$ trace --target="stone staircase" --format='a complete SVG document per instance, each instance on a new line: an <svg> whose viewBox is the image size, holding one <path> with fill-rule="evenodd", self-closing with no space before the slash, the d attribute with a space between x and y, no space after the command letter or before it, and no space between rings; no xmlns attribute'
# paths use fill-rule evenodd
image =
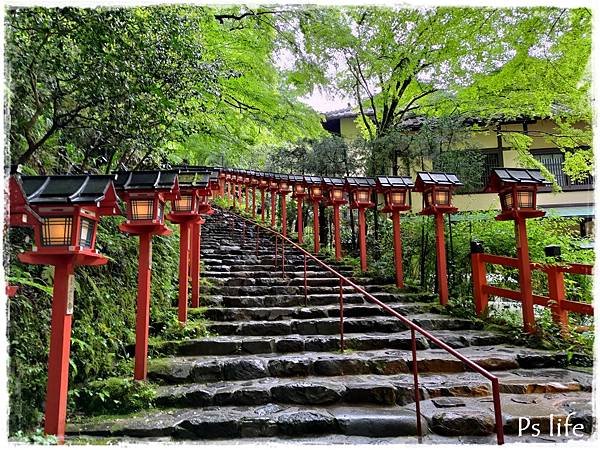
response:
<svg viewBox="0 0 600 450"><path fill-rule="evenodd" d="M376 443L415 442L416 424L412 373L411 334L403 324L346 287L344 297L345 353L340 353L338 280L309 259L306 303L304 294L303 255L286 249L286 277L274 263L274 240L264 232L259 233L259 248L256 253L254 229L227 212L218 211L203 226L202 246L203 276L213 284L202 296L202 314L210 320L211 337L194 340L164 342L157 351L172 356L150 360L149 378L160 384L155 409L125 417L95 418L70 425L70 433L91 436L109 436L124 440L130 439L258 442L279 440L314 443ZM373 295L499 377L507 441L536 441L534 437L517 436L520 415L529 417L544 430L548 431L550 414L563 418L573 411L570 422L583 424L586 434L592 432L591 375L567 369L566 354L513 346L504 334L482 330L470 320L435 313L436 299L432 294L401 292L360 277L357 281ZM417 342L425 442L495 442L490 382L420 336ZM351 268L337 263L334 268L345 276L352 276Z"/></svg>

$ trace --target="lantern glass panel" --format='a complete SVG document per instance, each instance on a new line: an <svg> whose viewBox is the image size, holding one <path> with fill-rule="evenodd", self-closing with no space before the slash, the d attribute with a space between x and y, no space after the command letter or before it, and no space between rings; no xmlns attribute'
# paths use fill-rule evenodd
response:
<svg viewBox="0 0 600 450"><path fill-rule="evenodd" d="M501 195L501 205L503 209L512 209L513 207L513 198L512 191L508 191L510 192L506 192Z"/></svg>
<svg viewBox="0 0 600 450"><path fill-rule="evenodd" d="M399 192L391 192L390 195L390 203L393 205L405 205L405 201L406 195L405 197L405 192L401 191Z"/></svg>
<svg viewBox="0 0 600 450"><path fill-rule="evenodd" d="M48 217L44 219L42 230L42 246L69 246L71 243L71 237L73 222L73 217Z"/></svg>
<svg viewBox="0 0 600 450"><path fill-rule="evenodd" d="M96 222L90 219L86 218L82 218L81 220L80 233L79 246L85 248L91 248Z"/></svg>
<svg viewBox="0 0 600 450"><path fill-rule="evenodd" d="M333 188L332 192L334 201L335 200L343 200L343 190L339 188Z"/></svg>
<svg viewBox="0 0 600 450"><path fill-rule="evenodd" d="M280 189L283 190L287 190L288 188L288 183L286 182L281 182L280 185Z"/></svg>
<svg viewBox="0 0 600 450"><path fill-rule="evenodd" d="M425 195L425 206L428 207L432 206L433 202L433 194L431 191L427 191Z"/></svg>
<svg viewBox="0 0 600 450"><path fill-rule="evenodd" d="M298 194L303 194L304 192L304 186L301 184L296 184L295 187L295 192Z"/></svg>
<svg viewBox="0 0 600 450"><path fill-rule="evenodd" d="M533 191L526 190L528 191L518 191L517 194L517 199L519 208L531 209L534 207L533 203L534 195Z"/></svg>
<svg viewBox="0 0 600 450"><path fill-rule="evenodd" d="M200 195L202 196L199 196L199 201L200 205L206 205L208 202L208 196L204 195Z"/></svg>
<svg viewBox="0 0 600 450"><path fill-rule="evenodd" d="M370 198L369 192L365 190L360 190L356 192L356 201L360 203L365 203L369 202Z"/></svg>
<svg viewBox="0 0 600 450"><path fill-rule="evenodd" d="M130 208L131 210L131 220L149 220L153 219L153 207L154 201L150 199L146 199L142 200L132 200Z"/></svg>
<svg viewBox="0 0 600 450"><path fill-rule="evenodd" d="M445 190L436 190L435 193L435 204L438 205L448 205L450 204L450 200L449 191Z"/></svg>
<svg viewBox="0 0 600 450"><path fill-rule="evenodd" d="M192 210L192 196L190 195L183 195L180 199L176 200L173 201L173 210L177 212L188 212Z"/></svg>
<svg viewBox="0 0 600 450"><path fill-rule="evenodd" d="M311 189L312 196L317 197L322 195L322 191L320 187L316 186L312 186Z"/></svg>

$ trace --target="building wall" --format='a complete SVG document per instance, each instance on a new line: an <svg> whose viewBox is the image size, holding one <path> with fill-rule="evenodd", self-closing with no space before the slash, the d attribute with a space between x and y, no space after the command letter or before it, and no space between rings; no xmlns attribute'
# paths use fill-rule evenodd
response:
<svg viewBox="0 0 600 450"><path fill-rule="evenodd" d="M525 124L501 124L499 131L492 127L473 133L471 147L486 151L501 150L501 164L505 167L520 167L517 151L511 149L508 140L505 135L498 139L498 132L526 132L533 140L531 150L556 148L552 143L546 140L547 133L556 132L556 125L554 121L546 119ZM566 191L557 193L549 192L542 192L538 194L538 205L548 207L552 205L563 206L593 205L593 189L582 188L582 190ZM473 193L454 196L454 204L462 211L487 210L500 208L497 194ZM359 133L353 118L342 118L340 122L341 136L350 140L358 137ZM419 193L412 193L412 212L421 211L422 199ZM431 170L432 163L430 160L425 162L426 169ZM587 124L579 123L577 127L584 128ZM415 173L409 175L414 177Z"/></svg>

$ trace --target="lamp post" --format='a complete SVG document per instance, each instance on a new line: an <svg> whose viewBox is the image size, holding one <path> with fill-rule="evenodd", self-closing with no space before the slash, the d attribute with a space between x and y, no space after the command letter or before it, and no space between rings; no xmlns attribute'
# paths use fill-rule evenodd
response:
<svg viewBox="0 0 600 450"><path fill-rule="evenodd" d="M381 176L376 178L377 191L383 194L385 199L385 206L381 211L387 213L391 213L391 217L393 226L394 249L395 271L396 285L399 289L404 287L404 282L402 260L402 245L400 223L400 211L405 211L411 209L407 201L410 190L414 185L411 178L407 177L389 177Z"/></svg>
<svg viewBox="0 0 600 450"><path fill-rule="evenodd" d="M200 306L200 260L201 254L200 250L201 242L201 226L205 221L202 216L210 215L214 214L214 210L211 208L210 201L212 197L212 192L214 192L214 186L212 182L207 182L205 175L202 175L197 179L199 208L198 211L201 216L200 220L192 227L191 276L191 286L192 290L191 303L191 308L196 308Z"/></svg>
<svg viewBox="0 0 600 450"><path fill-rule="evenodd" d="M259 182L258 186L261 194L261 220L264 224L265 220L265 192L269 186L268 174L260 171L258 180Z"/></svg>
<svg viewBox="0 0 600 450"><path fill-rule="evenodd" d="M285 238L287 235L287 210L286 197L291 191L288 175L279 175L279 190L278 190L281 200L281 224L282 234Z"/></svg>
<svg viewBox="0 0 600 450"><path fill-rule="evenodd" d="M279 189L278 178L278 174L269 174L269 186L271 209L270 213L271 215L270 219L271 221L271 227L274 228L276 227L276 199L277 193Z"/></svg>
<svg viewBox="0 0 600 450"><path fill-rule="evenodd" d="M134 374L134 380L145 380L147 373L147 360L149 324L152 253L152 235L166 236L172 233L164 223L164 215L165 201L179 199L179 191L177 171L141 171L139 172L124 172L117 174L115 185L122 199L127 203L127 220L119 226L120 230L128 234L139 236L140 247L139 254L138 283L136 325L135 365Z"/></svg>
<svg viewBox="0 0 600 450"><path fill-rule="evenodd" d="M456 212L458 209L452 205L451 200L454 189L463 185L456 176L455 174L449 173L418 172L415 184L415 192L422 192L424 207L420 214L427 215L434 215L436 227L436 239L437 271L439 298L442 305L446 305L449 299L446 255L444 229L444 222L443 215Z"/></svg>
<svg viewBox="0 0 600 450"><path fill-rule="evenodd" d="M256 188L259 184L259 179L256 171L251 171L250 185L252 189L252 218L255 219L256 215Z"/></svg>
<svg viewBox="0 0 600 450"><path fill-rule="evenodd" d="M225 173L226 189L227 199L230 200L231 200L232 183L232 176L230 172L231 171L226 170Z"/></svg>
<svg viewBox="0 0 600 450"><path fill-rule="evenodd" d="M191 279L197 282L198 276L198 259L197 250L199 246L199 228L202 221L199 210L200 200L198 181L201 176L204 190L208 189L209 174L186 170L182 170L179 174L178 182L180 190L180 197L171 201L171 212L167 215L167 219L180 227L179 265L178 317L179 323L183 325L187 322L188 295L190 267L190 259L193 266ZM198 303L197 285L192 287L192 293ZM190 258L190 247L192 255Z"/></svg>
<svg viewBox="0 0 600 450"><path fill-rule="evenodd" d="M364 273L367 269L366 225L365 209L375 206L371 201L371 192L375 185L375 181L373 178L361 177L346 177L346 188L352 196L351 208L358 209L359 229L359 241L361 269Z"/></svg>
<svg viewBox="0 0 600 450"><path fill-rule="evenodd" d="M304 176L304 182L307 187L308 185L309 193L309 197L313 204L313 229L314 253L318 254L320 250L319 216L319 202L323 199L322 178L318 176Z"/></svg>
<svg viewBox="0 0 600 450"><path fill-rule="evenodd" d="M64 439L66 419L71 327L74 304L74 270L77 265L102 265L107 263L107 259L95 250L97 226L100 217L106 215L116 215L120 214L112 176L90 175L41 176L23 177L16 183L21 185L30 206L43 221L34 226L35 245L31 251L20 254L19 259L24 263L54 266L54 282L52 304L50 345L48 364L48 375L45 408L45 434L56 435L61 443Z"/></svg>
<svg viewBox="0 0 600 450"><path fill-rule="evenodd" d="M294 185L293 189L292 198L296 199L297 205L297 227L298 243L301 244L303 243L303 200L306 195L306 185L305 187L303 176L299 175L289 175L290 181Z"/></svg>
<svg viewBox="0 0 600 450"><path fill-rule="evenodd" d="M243 183L244 187L245 201L245 210L247 211L249 208L249 197L250 177L248 171L244 171Z"/></svg>
<svg viewBox="0 0 600 450"><path fill-rule="evenodd" d="M537 209L537 190L539 186L550 184L541 174L539 169L499 168L493 168L489 180L483 192L496 192L500 196L501 212L495 219L500 221L515 220L515 234L522 305L522 310L525 332L530 333L535 332L535 321L533 301L532 281L526 224L526 219L545 216L545 212Z"/></svg>
<svg viewBox="0 0 600 450"><path fill-rule="evenodd" d="M333 207L334 240L335 246L335 256L337 261L341 260L341 239L340 216L340 206L347 203L344 190L345 184L345 180L341 178L335 178L323 177L323 185L326 192L327 200L328 198L327 204Z"/></svg>

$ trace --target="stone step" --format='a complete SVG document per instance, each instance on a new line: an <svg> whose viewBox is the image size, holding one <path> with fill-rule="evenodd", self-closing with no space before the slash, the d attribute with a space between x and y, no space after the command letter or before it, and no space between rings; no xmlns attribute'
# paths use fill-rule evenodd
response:
<svg viewBox="0 0 600 450"><path fill-rule="evenodd" d="M217 280L213 279L214 285L206 289L208 293L218 295L232 295L236 296L247 295L253 296L274 295L295 295L304 293L304 286L300 281L297 286L285 284L270 286L239 286L217 285ZM380 300L395 298L402 298L403 293L384 292L380 286L376 285L371 286L362 286L363 289ZM339 295L339 286L316 286L308 285L307 290L309 294L326 293ZM351 286L343 286L344 297L348 292L348 294L356 293L356 289ZM421 294L421 298L433 297Z"/></svg>
<svg viewBox="0 0 600 450"><path fill-rule="evenodd" d="M174 409L155 409L123 417L100 417L83 420L67 425L68 434L92 436L127 436L141 438L172 437L180 440L248 438L248 442L256 442L254 438L272 436L324 436L333 435L384 437L416 435L416 419L414 404L403 406L341 404L313 406L268 403L257 406L216 406ZM538 423L544 436L548 435L551 419L564 418L576 408L576 413L569 418L572 425L582 425L576 432L590 434L593 430L594 418L589 393L570 392L551 394L501 394L504 432L515 437L511 442L530 442L533 430L528 430L517 439L519 431L519 417L529 417L533 423ZM474 441L467 438L474 436L493 436L495 429L491 397L430 398L421 402L423 432L432 437L430 442L440 442L434 436L461 436L455 443L468 442L495 443L494 439ZM549 436L545 441L553 441Z"/></svg>
<svg viewBox="0 0 600 450"><path fill-rule="evenodd" d="M313 405L340 403L390 405L406 405L414 402L414 380L412 374L399 375L353 375L326 377L301 377L286 381L276 378L265 378L247 381L233 381L202 384L190 384L170 386L160 386L157 391L156 405L160 407L189 407L248 405L260 405L270 403ZM518 369L498 373L501 392L515 394L592 391L593 376L563 369ZM442 397L478 397L491 395L491 382L480 375L472 372L459 373L422 374L419 378L420 399L428 399Z"/></svg>
<svg viewBox="0 0 600 450"><path fill-rule="evenodd" d="M275 353L320 352L337 352L340 347L340 339L338 335L305 335L291 334L280 336L262 336L258 337L246 336L215 336L177 341L167 341L157 345L152 345L151 348L165 355L191 356ZM406 331L397 333L345 333L345 345L347 349L356 350L367 350L398 349L407 350L412 349L411 332ZM476 330L464 330L459 333L442 330L436 333L436 336L454 348L462 348L470 346L495 345L506 343L506 336L500 333ZM433 347L424 337L417 337L417 349L423 349Z"/></svg>
<svg viewBox="0 0 600 450"><path fill-rule="evenodd" d="M266 354L234 356L174 357L150 360L148 375L150 379L166 383L184 383L218 381L243 380L272 377L284 378L314 375L323 376L373 374L393 374L410 373L412 365L412 355L410 351L385 349L369 351L347 351L343 353L302 352L286 354ZM491 371L524 368L565 368L567 363L567 354L506 345L496 346L475 346L462 349L461 353L484 368ZM418 372L466 372L464 364L442 349L427 349L417 351Z"/></svg>
<svg viewBox="0 0 600 450"><path fill-rule="evenodd" d="M340 333L340 318L321 318L314 319L273 320L261 321L238 321L212 322L208 324L209 331L222 335L239 335L266 336L294 334L316 334L327 335ZM408 329L403 322L382 311L379 315L366 318L362 317L349 317L344 319L344 331L350 333L385 332L396 332ZM474 322L468 319L455 318L436 314L418 314L410 316L412 321L426 330L455 330L476 329L481 327L480 322Z"/></svg>
<svg viewBox="0 0 600 450"><path fill-rule="evenodd" d="M68 424L67 432L71 434L81 434L89 436L134 436L138 438L169 436L179 439L214 439L240 437L251 438L270 436L302 436L340 434L362 436L414 436L416 432L416 414L406 407L392 406L370 406L363 410L351 405L307 408L289 405L268 404L257 406L213 407L158 410L152 410L122 418L109 417L104 420L98 418L82 423Z"/></svg>
<svg viewBox="0 0 600 450"><path fill-rule="evenodd" d="M299 291L295 289L296 294L270 295L240 295L236 293L229 295L207 294L203 291L200 300L202 305L211 307L216 306L230 308L261 307L282 307L328 305L339 305L339 293L312 293L308 290L308 295L305 299L303 287ZM371 294L377 299L387 304L400 302L404 303L409 302L422 303L432 299L425 295L408 293L398 294L383 292ZM370 304L362 294L348 293L344 293L344 305L357 304Z"/></svg>
<svg viewBox="0 0 600 450"><path fill-rule="evenodd" d="M317 318L339 317L339 304L329 305L303 307L267 307L233 308L214 307L208 308L203 312L203 316L209 320L218 321L245 321L268 320L308 319ZM383 311L378 305L370 304L353 304L345 305L344 310L344 317L357 317L389 315ZM432 304L427 302L419 303L420 302L398 303L387 303L387 306L404 315L423 313L432 309Z"/></svg>
<svg viewBox="0 0 600 450"><path fill-rule="evenodd" d="M237 286L254 286L258 287L263 286L303 287L305 281L303 277L281 277L273 276L272 272L270 276L255 277L247 272L240 272L238 273L222 275L216 277L205 273L204 277L211 280L214 284L224 285L232 287ZM306 283L307 287L339 287L339 278L333 278L322 275L320 276L306 277ZM347 290L351 291L352 287Z"/></svg>

